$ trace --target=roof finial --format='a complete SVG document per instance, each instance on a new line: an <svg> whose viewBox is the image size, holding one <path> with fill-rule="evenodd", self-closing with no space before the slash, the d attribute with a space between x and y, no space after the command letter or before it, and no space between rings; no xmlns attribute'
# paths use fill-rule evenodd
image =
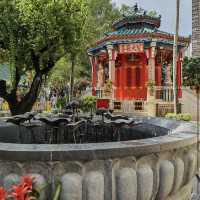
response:
<svg viewBox="0 0 200 200"><path fill-rule="evenodd" d="M136 14L138 11L138 4L136 3L134 7L134 10Z"/></svg>

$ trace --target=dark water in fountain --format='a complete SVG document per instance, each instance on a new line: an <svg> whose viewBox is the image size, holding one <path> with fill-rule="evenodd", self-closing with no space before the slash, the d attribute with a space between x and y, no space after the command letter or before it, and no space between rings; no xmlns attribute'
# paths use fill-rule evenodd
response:
<svg viewBox="0 0 200 200"><path fill-rule="evenodd" d="M29 144L33 143L38 144L46 144L53 143L51 144L62 143L66 144L73 143L93 143L112 142L119 141L136 140L149 138L163 136L168 134L171 128L176 128L174 124L166 120L161 120L157 118L147 118L137 119L139 118L132 119L134 123L127 125L128 124L117 125L108 120L103 121L97 116L93 121L85 120L74 123L64 124L59 125L59 127L54 127L48 126L40 121L36 120L29 122L24 123L20 125L16 125L4 121L0 121L0 142L9 143L22 143Z"/></svg>

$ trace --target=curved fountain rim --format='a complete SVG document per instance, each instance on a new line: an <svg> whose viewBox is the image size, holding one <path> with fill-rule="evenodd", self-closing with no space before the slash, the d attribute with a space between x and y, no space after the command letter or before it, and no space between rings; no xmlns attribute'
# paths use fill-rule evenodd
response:
<svg viewBox="0 0 200 200"><path fill-rule="evenodd" d="M97 143L79 144L24 144L4 143L0 143L0 160L4 160L27 161L55 161L78 160L91 160L100 159L117 158L127 156L138 156L150 154L176 149L195 144L197 142L197 138L195 134L191 132L181 132L174 134L151 138L139 140L135 140L116 142Z"/></svg>

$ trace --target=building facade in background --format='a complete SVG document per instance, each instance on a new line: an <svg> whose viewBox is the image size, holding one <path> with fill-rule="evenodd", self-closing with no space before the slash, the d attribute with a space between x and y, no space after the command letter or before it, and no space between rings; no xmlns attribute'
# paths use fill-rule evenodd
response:
<svg viewBox="0 0 200 200"><path fill-rule="evenodd" d="M192 26L192 32L193 30L192 37L192 53L193 57L199 57L200 55L200 0L192 0L192 21L193 19Z"/></svg>
<svg viewBox="0 0 200 200"><path fill-rule="evenodd" d="M92 68L92 79L93 95L97 96L99 104L99 107L105 107L106 103L105 99L109 100L109 108L125 113L129 112L138 114L156 116L165 116L166 113L173 112L173 98L171 74L172 70L173 52L174 35L160 30L159 29L161 22L161 16L155 15L156 16L149 15L147 11L140 9L136 5L132 11L123 15L122 18L117 21L113 24L113 31L108 33L91 48L87 51L90 57ZM179 51L178 52L177 73L178 95L180 100L182 96L181 67L183 59L183 53L190 43L190 38L179 37L178 42Z"/></svg>

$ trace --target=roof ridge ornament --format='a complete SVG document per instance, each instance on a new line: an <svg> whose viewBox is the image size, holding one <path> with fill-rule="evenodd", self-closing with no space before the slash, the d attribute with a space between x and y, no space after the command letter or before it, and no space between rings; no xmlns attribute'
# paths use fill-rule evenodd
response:
<svg viewBox="0 0 200 200"><path fill-rule="evenodd" d="M146 15L147 13L148 12L140 7L139 9L137 2L134 6L130 7L126 10L124 11L123 16L123 17L128 18L126 17L139 16Z"/></svg>
<svg viewBox="0 0 200 200"><path fill-rule="evenodd" d="M122 14L124 18L137 17L141 16L145 16L156 19L161 19L161 15L160 14L159 16L155 10L152 10L148 11L138 6L137 2L135 5L131 7L127 7L127 9L123 11L123 14Z"/></svg>
<svg viewBox="0 0 200 200"><path fill-rule="evenodd" d="M138 10L138 4L136 3L134 7L134 10L137 14Z"/></svg>

